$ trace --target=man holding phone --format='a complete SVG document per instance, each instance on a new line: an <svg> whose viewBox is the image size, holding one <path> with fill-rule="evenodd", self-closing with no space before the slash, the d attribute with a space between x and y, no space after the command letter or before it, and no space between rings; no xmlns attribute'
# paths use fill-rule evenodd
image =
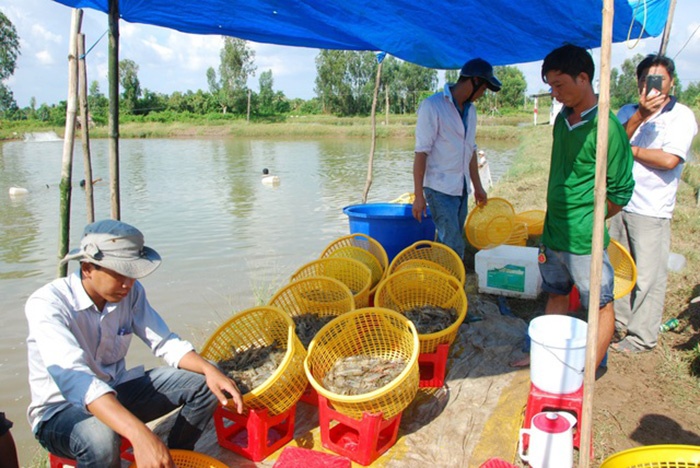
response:
<svg viewBox="0 0 700 468"><path fill-rule="evenodd" d="M631 143L634 160L633 171L635 186L631 200L620 213L611 219L609 233L630 251L636 263L638 271L637 283L630 294L615 301L616 337L621 340L612 345L612 349L626 353L648 351L656 346L665 298L668 259L670 250L671 218L675 205L676 193L683 166L698 128L693 112L670 95L674 80L675 66L673 60L664 56L651 54L637 65L639 104L622 106L617 117L624 126Z"/></svg>

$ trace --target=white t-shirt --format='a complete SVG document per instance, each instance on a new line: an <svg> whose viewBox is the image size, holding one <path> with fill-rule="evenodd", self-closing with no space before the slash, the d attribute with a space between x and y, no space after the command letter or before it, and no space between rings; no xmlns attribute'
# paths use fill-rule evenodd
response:
<svg viewBox="0 0 700 468"><path fill-rule="evenodd" d="M687 107L679 103L672 97L670 102L648 120L640 125L630 140L631 145L651 149L661 149L665 152L676 155L682 161L673 169L667 170L647 166L635 159L633 167L635 186L631 201L622 209L627 212L653 217L671 219L674 208L680 176L694 137L699 130L693 112ZM637 110L638 106L629 104L621 108L617 117L623 125Z"/></svg>

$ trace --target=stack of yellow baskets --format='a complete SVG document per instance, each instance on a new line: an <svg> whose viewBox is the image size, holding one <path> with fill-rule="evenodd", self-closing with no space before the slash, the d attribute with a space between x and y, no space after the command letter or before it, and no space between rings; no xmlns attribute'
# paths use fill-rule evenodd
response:
<svg viewBox="0 0 700 468"><path fill-rule="evenodd" d="M305 264L292 274L291 281L295 281L304 278L315 276L323 276L330 277L339 281L344 284L352 291L355 303L355 307L360 308L369 306L370 291L372 278L372 274L369 268L363 263L357 260L351 258L335 257L325 257Z"/></svg>
<svg viewBox="0 0 700 468"><path fill-rule="evenodd" d="M506 200L502 198L489 198L485 205L479 205L473 208L469 214L465 223L465 233L470 244L478 249L489 249L503 244L510 239L513 232L514 220L514 210L512 205Z"/></svg>
<svg viewBox="0 0 700 468"><path fill-rule="evenodd" d="M527 210L516 214L512 204L503 198L489 198L485 205L476 206L470 213L465 224L465 233L470 244L479 249L489 249L504 244L518 246L526 246L529 238L541 235L543 230L545 211L541 210Z"/></svg>
<svg viewBox="0 0 700 468"><path fill-rule="evenodd" d="M330 277L320 276L312 276L291 282L279 290L270 301L268 305L278 307L288 313L292 318L306 314L314 314L320 317L337 316L355 309L355 302L351 291L346 285L339 281Z"/></svg>
<svg viewBox="0 0 700 468"><path fill-rule="evenodd" d="M388 266L388 257L386 252L382 245L374 239L364 234L358 233L344 236L337 239L330 243L323 251L320 257L325 258L332 257L351 258L359 261L366 265L370 270L372 274L372 278L370 288L370 296L373 295L379 282L384 276Z"/></svg>
<svg viewBox="0 0 700 468"><path fill-rule="evenodd" d="M360 420L365 412L372 414L382 413L384 419L389 419L401 413L411 402L417 393L419 380L418 358L419 350L418 336L414 325L402 315L390 310L376 307L370 307L342 314L322 328L310 344L304 366L308 380L318 393L328 399L336 411L349 417ZM368 393L357 395L341 395L330 391L323 386L323 379L339 359L359 355L405 361L405 366L401 373L391 382L383 387Z"/></svg>
<svg viewBox="0 0 700 468"><path fill-rule="evenodd" d="M455 277L431 268L410 268L393 273L380 283L375 296L375 305L396 311L403 314L414 308L428 305L447 309L454 308L457 313L457 318L454 323L445 329L434 333L419 335L420 353L434 353L440 344L452 344L456 337L459 327L467 316L467 299L463 285Z"/></svg>
<svg viewBox="0 0 700 468"><path fill-rule="evenodd" d="M446 245L431 241L424 240L415 243L401 251L392 261L386 273L387 277L401 270L413 268L423 268L434 269L446 274L454 276L463 285L466 279L466 273L463 261L453 250Z"/></svg>
<svg viewBox="0 0 700 468"><path fill-rule="evenodd" d="M295 325L290 315L280 308L271 306L262 306L245 310L235 315L219 327L206 342L201 352L202 357L217 362L251 348L267 346L274 344L286 350L283 361L267 380L243 396L244 405L248 409L260 410L267 409L270 415L278 415L288 410L299 400L307 385L303 364L305 350L295 333ZM227 406L235 412L235 404L231 400Z"/></svg>

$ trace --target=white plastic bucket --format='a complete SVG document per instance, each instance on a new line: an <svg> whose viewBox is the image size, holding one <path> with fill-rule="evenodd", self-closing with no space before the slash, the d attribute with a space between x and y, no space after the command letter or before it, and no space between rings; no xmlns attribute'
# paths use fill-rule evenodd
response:
<svg viewBox="0 0 700 468"><path fill-rule="evenodd" d="M575 392L582 387L586 351L587 329L587 323L581 320L564 315L544 315L533 319L530 323L528 331L531 341L531 356L530 371L532 384L544 391L555 394L566 394Z"/></svg>

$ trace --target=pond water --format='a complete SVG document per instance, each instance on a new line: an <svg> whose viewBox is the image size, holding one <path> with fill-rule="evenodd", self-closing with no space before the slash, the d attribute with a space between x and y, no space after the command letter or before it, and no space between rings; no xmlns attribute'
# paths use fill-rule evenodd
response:
<svg viewBox="0 0 700 468"><path fill-rule="evenodd" d="M366 179L370 142L364 139L233 139L161 139L120 141L121 219L142 229L148 246L155 248L164 259L160 269L143 280L151 303L175 331L198 346L231 314L266 301L285 283L296 269L318 257L327 244L350 231L343 207L361 202ZM0 407L15 424L13 431L23 465L28 466L39 447L31 435L25 415L29 399L26 365L24 302L33 291L54 278L57 273L59 199L62 141L42 135L27 141L0 143L0 295L3 300L0 309L0 373L3 377ZM412 191L413 140L379 140L377 146L368 202L386 202ZM103 178L94 185L96 219L110 217L108 140L92 140L93 178ZM82 154L78 143L74 157L70 245L76 246L86 220L85 194L77 182L83 178ZM515 143L484 141L479 146L486 152L494 182L505 172L516 149ZM160 365L138 339L132 346L127 364ZM263 167L281 179L278 186L270 186L260 182ZM13 186L27 188L27 195L11 197L8 190ZM71 271L78 266L73 261L68 267Z"/></svg>

